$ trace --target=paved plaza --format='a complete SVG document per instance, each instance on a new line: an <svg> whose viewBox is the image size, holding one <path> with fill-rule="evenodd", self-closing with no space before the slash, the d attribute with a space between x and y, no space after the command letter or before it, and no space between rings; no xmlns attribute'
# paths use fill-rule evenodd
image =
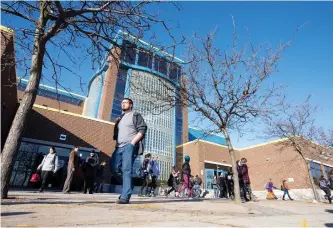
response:
<svg viewBox="0 0 333 228"><path fill-rule="evenodd" d="M65 195L59 192L36 193L29 191L9 191L11 199L1 200L1 227L23 227L86 226L90 227L95 226L109 227L114 226L137 227L179 227L183 226L192 227L306 227L333 227L333 206L325 203L314 203L295 201L269 201L265 200L241 204L236 204L228 200L201 199L201 200L167 198L163 197L149 198L141 198L134 194L130 205L120 205L114 204L119 195L113 194L101 194L85 195L78 193Z"/></svg>

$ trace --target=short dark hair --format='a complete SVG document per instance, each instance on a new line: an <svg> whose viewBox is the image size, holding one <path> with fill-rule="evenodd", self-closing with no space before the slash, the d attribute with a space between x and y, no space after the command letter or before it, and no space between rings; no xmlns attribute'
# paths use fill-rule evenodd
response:
<svg viewBox="0 0 333 228"><path fill-rule="evenodd" d="M128 100L131 105L133 106L133 100L129 98L125 98L122 100Z"/></svg>
<svg viewBox="0 0 333 228"><path fill-rule="evenodd" d="M55 147L51 147L52 150L55 151L56 151Z"/></svg>

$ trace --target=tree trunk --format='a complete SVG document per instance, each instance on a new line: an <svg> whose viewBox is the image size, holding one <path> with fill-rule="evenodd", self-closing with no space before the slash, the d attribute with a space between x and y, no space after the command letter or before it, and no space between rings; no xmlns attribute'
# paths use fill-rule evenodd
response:
<svg viewBox="0 0 333 228"><path fill-rule="evenodd" d="M309 178L311 185L312 190L314 195L315 200L319 202L319 197L314 183L313 178L311 174L311 171L309 162L305 159L304 159L306 163L308 172Z"/></svg>
<svg viewBox="0 0 333 228"><path fill-rule="evenodd" d="M15 116L3 149L1 155L1 198L4 199L8 197L8 189L13 167L13 160L17 153L20 143L20 142L29 112L34 104L38 88L42 73L43 59L45 51L46 42L42 40L43 33L40 28L37 28L35 32L34 45L30 74L30 78L23 97Z"/></svg>
<svg viewBox="0 0 333 228"><path fill-rule="evenodd" d="M240 192L240 188L238 174L236 160L235 152L232 145L229 135L226 129L221 129L226 139L227 144L228 146L229 154L231 158L232 169L233 173L234 186L235 202L239 204L240 202L241 204Z"/></svg>

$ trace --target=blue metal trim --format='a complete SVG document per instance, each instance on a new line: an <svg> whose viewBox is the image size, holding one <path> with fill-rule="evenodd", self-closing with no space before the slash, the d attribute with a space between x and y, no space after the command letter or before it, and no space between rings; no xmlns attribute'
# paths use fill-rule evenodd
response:
<svg viewBox="0 0 333 228"><path fill-rule="evenodd" d="M130 94L130 84L132 72L132 69L129 69L127 72L126 81L124 95L124 97L129 98Z"/></svg>
<svg viewBox="0 0 333 228"><path fill-rule="evenodd" d="M104 82L105 70L101 75L101 81L100 90L98 96L97 103L96 101L95 113L94 117L96 118L98 117L98 113L101 100L102 93L103 91Z"/></svg>
<svg viewBox="0 0 333 228"><path fill-rule="evenodd" d="M58 94L64 95L65 96L69 98L73 98L74 97L76 99L80 99L78 100L84 101L84 98L81 97L76 95L69 92L60 91L55 88L52 88L44 87L40 85L38 89L39 90L44 90L49 92L53 92L54 91ZM27 85L28 83L28 82L21 80L19 80L19 83L22 84Z"/></svg>

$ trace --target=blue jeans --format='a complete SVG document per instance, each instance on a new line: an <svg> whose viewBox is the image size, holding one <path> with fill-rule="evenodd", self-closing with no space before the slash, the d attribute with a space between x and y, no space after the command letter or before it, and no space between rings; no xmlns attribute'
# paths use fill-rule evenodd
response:
<svg viewBox="0 0 333 228"><path fill-rule="evenodd" d="M133 184L132 175L132 169L134 162L134 161L137 156L136 152L134 154L135 148L132 144L129 144L123 147L117 147L113 154L112 153L111 162L111 166L112 174L116 177L120 177L122 176L123 181L121 197L120 198L124 200L130 200L133 188L134 188Z"/></svg>

